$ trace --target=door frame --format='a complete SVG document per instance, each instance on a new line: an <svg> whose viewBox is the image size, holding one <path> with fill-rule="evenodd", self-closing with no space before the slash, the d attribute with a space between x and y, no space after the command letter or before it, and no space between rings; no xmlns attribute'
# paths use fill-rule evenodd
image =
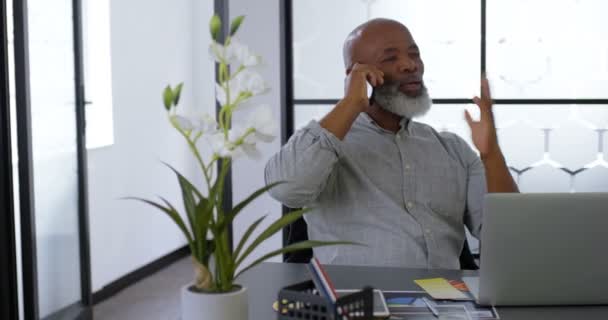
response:
<svg viewBox="0 0 608 320"><path fill-rule="evenodd" d="M86 142L86 116L85 112L86 104L84 66L83 51L82 0L72 0L73 18L74 60L76 99L75 109L77 136L78 188L79 192L78 201L79 238L80 260L81 290L81 302L84 309L82 315L82 319L92 319L92 308L93 304L92 293L90 251L89 219L88 202L88 166Z"/></svg>
<svg viewBox="0 0 608 320"><path fill-rule="evenodd" d="M24 307L23 314L24 320L37 320L39 315L37 269L35 213L33 183L33 171L31 125L30 85L29 61L27 0L14 0L13 4L14 44L14 67L13 74L15 81L16 126L17 140L19 194L18 198L21 228L22 268L22 280L23 292L22 298Z"/></svg>
<svg viewBox="0 0 608 320"><path fill-rule="evenodd" d="M0 319L19 319L17 261L16 254L15 223L13 189L12 164L10 103L8 51L7 14L6 0L1 0L0 5L0 110L0 284Z"/></svg>
<svg viewBox="0 0 608 320"><path fill-rule="evenodd" d="M15 78L16 118L19 165L18 169L19 183L19 195L21 231L23 299L24 308L24 320L40 320L39 307L35 215L34 188L34 171L32 155L30 88L29 69L28 20L27 0L13 0L14 46L15 68L12 72ZM82 7L81 0L72 0L73 28L72 32L74 48L75 110L77 137L78 189L78 214L81 300L50 315L44 319L92 319L92 299L88 213L86 136L85 129L85 102L82 36ZM6 0L2 0L2 4L6 5ZM0 183L6 184L5 178ZM13 212L8 219L15 216ZM17 299L16 290L13 296ZM9 319L18 319L17 316ZM9 248L14 253L14 248ZM11 227L14 228L14 220Z"/></svg>

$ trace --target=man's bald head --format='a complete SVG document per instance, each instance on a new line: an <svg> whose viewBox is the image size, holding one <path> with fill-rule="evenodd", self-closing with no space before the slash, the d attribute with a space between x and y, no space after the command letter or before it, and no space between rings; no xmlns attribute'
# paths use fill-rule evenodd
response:
<svg viewBox="0 0 608 320"><path fill-rule="evenodd" d="M408 29L398 21L388 19L378 18L369 21L359 26L352 31L345 41L343 51L345 67L347 75L356 63L373 66L384 73L384 83L399 83L403 85L398 89L409 96L417 96L422 93L424 65L420 55L419 49Z"/></svg>
<svg viewBox="0 0 608 320"><path fill-rule="evenodd" d="M411 38L409 31L404 25L397 21L384 18L378 18L367 21L355 28L347 37L344 43L343 50L343 56L345 67L346 69L350 69L355 62L366 63L369 58L371 51L380 45L382 41L378 41L385 35L388 33L392 33L399 32L407 34Z"/></svg>

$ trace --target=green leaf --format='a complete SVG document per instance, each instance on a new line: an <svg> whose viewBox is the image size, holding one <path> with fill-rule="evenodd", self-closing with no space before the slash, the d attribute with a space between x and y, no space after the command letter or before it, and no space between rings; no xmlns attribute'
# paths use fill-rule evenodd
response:
<svg viewBox="0 0 608 320"><path fill-rule="evenodd" d="M232 36L237 32L245 17L246 16L243 15L239 16L234 19L233 20L231 24L230 36Z"/></svg>
<svg viewBox="0 0 608 320"><path fill-rule="evenodd" d="M217 191L217 187L219 182L217 178L216 179L209 191L207 206L208 209L211 210L216 206ZM213 231L214 233L215 231L215 225L211 226Z"/></svg>
<svg viewBox="0 0 608 320"><path fill-rule="evenodd" d="M235 279L239 277L243 273L259 264L272 257L283 254L317 247L336 245L362 245L354 242L338 241L322 241L308 240L289 245L280 249L271 252L259 258L243 269L236 274Z"/></svg>
<svg viewBox="0 0 608 320"><path fill-rule="evenodd" d="M178 180L182 193L182 197L184 205L191 228L194 234L195 239L197 240L203 236L197 233L199 230L196 217L196 208L197 202L194 198L192 189L192 185L180 174L177 174Z"/></svg>
<svg viewBox="0 0 608 320"><path fill-rule="evenodd" d="M237 204L230 212L226 217L225 221L218 227L223 228L231 223L240 212L250 203L258 197L274 187L285 182L280 181L273 183L261 188L254 192L248 197L244 200Z"/></svg>
<svg viewBox="0 0 608 320"><path fill-rule="evenodd" d="M214 242L216 243L216 253L214 256L216 264L216 270L218 278L216 282L224 292L231 289L234 277L234 270L235 270L232 257L230 250L228 246L228 235L225 229L217 238L214 238Z"/></svg>
<svg viewBox="0 0 608 320"><path fill-rule="evenodd" d="M200 199L206 199L194 185L194 184L189 181L189 180L173 167L169 164L167 162L161 161L161 163L162 163L170 169L177 175L179 179L183 179L185 183L187 183L190 188L195 192L196 196Z"/></svg>
<svg viewBox="0 0 608 320"><path fill-rule="evenodd" d="M236 248L234 252L234 256L232 257L238 257L243 247L253 232L257 227L267 216L268 215L264 215L249 226L245 233L243 235Z"/></svg>
<svg viewBox="0 0 608 320"><path fill-rule="evenodd" d="M183 82L181 83L179 83L175 89L173 91L173 103L176 107L177 106L181 95L181 91L183 86Z"/></svg>
<svg viewBox="0 0 608 320"><path fill-rule="evenodd" d="M204 265L208 265L208 260L210 255L213 251L214 247L208 247L207 235L212 216L212 210L207 209L208 200L204 198L199 201L196 207L196 214L198 226L198 234L201 236L196 239L198 247L200 248L199 257Z"/></svg>
<svg viewBox="0 0 608 320"><path fill-rule="evenodd" d="M208 263L210 253L207 246L207 236L210 224L213 217L213 207L209 206L209 202L198 190L191 182L175 169L166 163L164 164L174 171L177 176L182 192L182 196L193 234L197 250L195 254L202 263ZM198 202L193 195L193 194L198 197Z"/></svg>
<svg viewBox="0 0 608 320"><path fill-rule="evenodd" d="M218 225L224 225L223 221L225 221L225 213L222 206L224 187L225 178L230 168L230 158L222 160L220 172L213 187L213 193L214 197L218 197L215 200L216 202ZM220 233L225 229L217 227Z"/></svg>
<svg viewBox="0 0 608 320"><path fill-rule="evenodd" d="M171 85L167 85L164 90L163 95L163 99L164 105L167 111L168 111L171 109L173 100L174 100L173 96L173 92L170 86Z"/></svg>
<svg viewBox="0 0 608 320"><path fill-rule="evenodd" d="M261 243L279 231L284 227L290 224L302 216L311 209L303 209L301 210L294 211L284 215L279 218L274 222L255 239L244 252L242 256L238 257L235 267L235 270L249 254Z"/></svg>
<svg viewBox="0 0 608 320"><path fill-rule="evenodd" d="M177 177L182 193L182 197L188 218L189 223L195 238L199 238L196 217L196 206L198 202L192 195L193 191L199 198L203 198L201 194L191 182L178 171L169 164L163 161L161 162L174 172Z"/></svg>
<svg viewBox="0 0 608 320"><path fill-rule="evenodd" d="M211 36L213 40L218 41L221 28L221 18L217 15L215 15L211 18L210 23L210 30Z"/></svg>
<svg viewBox="0 0 608 320"><path fill-rule="evenodd" d="M140 201L155 207L164 212L171 218L184 234L187 239L189 244L193 242L192 237L181 217L175 209L165 199L161 198L167 205L167 207L161 205L153 201L141 198L135 197L129 197L124 199L135 200Z"/></svg>

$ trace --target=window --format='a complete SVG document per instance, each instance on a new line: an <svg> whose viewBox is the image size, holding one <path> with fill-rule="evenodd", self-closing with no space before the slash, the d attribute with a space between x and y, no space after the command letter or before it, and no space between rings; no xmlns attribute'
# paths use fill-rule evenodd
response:
<svg viewBox="0 0 608 320"><path fill-rule="evenodd" d="M343 96L344 70L342 55L342 43L352 29L369 18L386 17L406 22L421 50L421 54L425 61L425 80L431 94L436 98L470 97L478 91L480 68L480 41L478 36L480 32L480 1L464 1L436 0L432 1L398 0L383 1L347 0L324 1L320 0L293 0L293 68L294 90L296 99L334 99ZM444 10L436 10L440 5Z"/></svg>
<svg viewBox="0 0 608 320"><path fill-rule="evenodd" d="M608 41L608 25L601 14L608 9L608 3L600 0L541 0L537 1L477 0L452 1L448 0L345 0L333 1L311 0L292 0L293 32L293 126L295 130L326 114L343 95L344 69L342 58L342 44L348 33L356 26L371 18L384 17L396 19L407 25L420 48L425 65L425 80L434 103L430 112L418 121L430 124L439 131L447 130L458 134L472 146L469 129L463 117L464 108L478 113L470 99L478 92L480 72L487 72L492 87L499 140L511 171L522 192L591 192L608 191L608 136ZM472 250L478 249L473 241Z"/></svg>
<svg viewBox="0 0 608 320"><path fill-rule="evenodd" d="M608 11L608 2L600 0L567 0L503 1L487 1L487 68L493 84L495 98L573 98L577 99L598 98L608 98L608 44L605 40L608 36L608 26L602 13Z"/></svg>

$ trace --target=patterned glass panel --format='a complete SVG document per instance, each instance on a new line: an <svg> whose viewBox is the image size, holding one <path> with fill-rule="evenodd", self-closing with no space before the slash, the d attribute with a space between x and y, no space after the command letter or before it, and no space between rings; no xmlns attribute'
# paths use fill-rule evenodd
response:
<svg viewBox="0 0 608 320"><path fill-rule="evenodd" d="M608 192L608 163L603 153L608 149L606 134L608 130L608 106L502 105L495 105L494 110L500 145L504 153L512 175L522 192ZM476 105L434 105L428 113L416 120L430 125L439 131L449 131L458 134L475 150L470 137L470 131L463 118L464 108L468 109L476 120L480 116ZM319 120L332 109L332 105L300 105L295 107L295 123L296 130L304 126L312 119ZM479 242L467 233L467 237L472 252L479 252Z"/></svg>
<svg viewBox="0 0 608 320"><path fill-rule="evenodd" d="M342 55L342 45L348 33L358 25L371 18L382 17L395 19L407 25L420 48L422 57L425 63L425 80L433 98L468 98L477 93L480 69L480 1L476 0L427 0L423 1L411 0L295 0L293 6L294 20L294 78L296 99L334 99L342 97L345 72Z"/></svg>
<svg viewBox="0 0 608 320"><path fill-rule="evenodd" d="M494 109L499 141L507 162L523 192L551 192L560 190L568 192L583 191L608 192L608 179L600 179L604 169L608 170L608 162L605 154L608 149L606 133L608 129L608 106L597 105L495 105ZM430 125L439 131L448 131L458 134L475 150L471 140L469 128L464 120L463 113L465 108L469 110L475 119L480 115L475 105L434 105L426 115L416 120ZM312 119L320 120L334 106L328 105L298 105L295 109L295 126L296 130L304 126Z"/></svg>
<svg viewBox="0 0 608 320"><path fill-rule="evenodd" d="M608 10L608 2L601 0L537 0L533 1L517 0L487 1L487 63L488 75L495 86L494 97L502 98L608 98L608 41L608 25L605 21L605 14Z"/></svg>

